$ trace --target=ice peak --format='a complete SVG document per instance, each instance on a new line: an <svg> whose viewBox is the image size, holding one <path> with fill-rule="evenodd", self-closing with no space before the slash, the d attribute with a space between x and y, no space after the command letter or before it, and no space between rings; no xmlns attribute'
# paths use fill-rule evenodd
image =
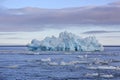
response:
<svg viewBox="0 0 120 80"><path fill-rule="evenodd" d="M63 33L62 31L59 35L59 38L64 38L62 39L67 38L71 38L76 36L70 32L64 31Z"/></svg>

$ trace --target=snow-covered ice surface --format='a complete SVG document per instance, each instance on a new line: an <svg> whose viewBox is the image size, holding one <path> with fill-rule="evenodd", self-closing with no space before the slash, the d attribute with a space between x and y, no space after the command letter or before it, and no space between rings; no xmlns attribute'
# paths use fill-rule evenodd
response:
<svg viewBox="0 0 120 80"><path fill-rule="evenodd" d="M55 36L50 37L46 37L45 39L40 41L35 39L32 40L30 44L28 44L28 48L32 51L103 51L103 46L99 43L95 37L90 37L82 38L71 33L65 32L61 32L59 35L59 37L53 37Z"/></svg>
<svg viewBox="0 0 120 80"><path fill-rule="evenodd" d="M68 51L67 54L62 54L64 52L59 52L60 54L52 54L53 52L42 52L43 54L28 54L29 52L26 47L22 48L19 47L19 50L16 46L12 49L11 47L7 47L7 49L3 48L0 47L0 80L120 80L120 47L105 47L105 50L101 52L70 52L75 54L71 54L70 55ZM43 53L47 53L45 54Z"/></svg>

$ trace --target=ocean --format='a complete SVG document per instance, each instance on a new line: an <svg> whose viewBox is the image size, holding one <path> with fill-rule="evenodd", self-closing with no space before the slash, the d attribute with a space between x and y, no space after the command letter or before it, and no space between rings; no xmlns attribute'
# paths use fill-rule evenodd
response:
<svg viewBox="0 0 120 80"><path fill-rule="evenodd" d="M0 46L0 80L120 80L120 46L104 46L105 50L101 52L39 52L39 54L34 54L27 49L27 47L23 46Z"/></svg>

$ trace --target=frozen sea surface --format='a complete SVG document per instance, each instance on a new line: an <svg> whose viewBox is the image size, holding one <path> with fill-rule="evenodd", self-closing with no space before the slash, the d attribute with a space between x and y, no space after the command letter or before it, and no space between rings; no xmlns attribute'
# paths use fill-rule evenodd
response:
<svg viewBox="0 0 120 80"><path fill-rule="evenodd" d="M0 47L0 80L120 80L120 47L115 47L115 46L113 47L105 47L105 51L101 52L76 52L78 53L70 52L74 54L62 54L66 52L59 52L60 54L50 54L53 52L47 52L47 54L42 54L38 55L28 54L30 53L27 49L26 47ZM67 53L69 53L68 51Z"/></svg>

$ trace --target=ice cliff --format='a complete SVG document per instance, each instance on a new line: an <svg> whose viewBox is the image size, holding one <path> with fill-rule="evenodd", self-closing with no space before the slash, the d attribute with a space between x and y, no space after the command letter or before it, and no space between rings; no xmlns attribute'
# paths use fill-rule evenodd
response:
<svg viewBox="0 0 120 80"><path fill-rule="evenodd" d="M29 50L34 51L101 51L103 50L103 46L97 41L95 37L90 37L82 38L71 33L65 32L61 32L59 35L59 37L53 37L55 36L50 37L46 37L45 39L40 41L35 39L32 40L30 44L28 44L28 46Z"/></svg>

